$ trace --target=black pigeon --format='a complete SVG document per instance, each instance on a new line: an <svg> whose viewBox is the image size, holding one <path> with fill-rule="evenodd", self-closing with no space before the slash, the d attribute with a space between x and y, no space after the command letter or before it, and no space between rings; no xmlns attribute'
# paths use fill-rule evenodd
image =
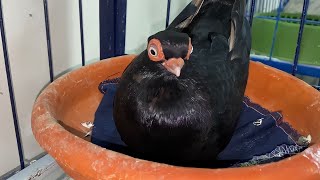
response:
<svg viewBox="0 0 320 180"><path fill-rule="evenodd" d="M155 161L186 166L200 166L215 161L217 155L226 147L232 136L242 109L242 104L248 76L249 57L251 46L251 36L250 27L245 15L246 0L194 0L183 10L167 29L149 37L147 49L134 59L123 73L114 101L114 115L115 123L123 141L135 152Z"/></svg>

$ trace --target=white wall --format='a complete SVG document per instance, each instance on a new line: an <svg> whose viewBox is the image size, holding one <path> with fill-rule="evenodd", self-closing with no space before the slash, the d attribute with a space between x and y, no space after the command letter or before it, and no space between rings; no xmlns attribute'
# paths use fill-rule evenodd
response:
<svg viewBox="0 0 320 180"><path fill-rule="evenodd" d="M24 154L27 161L43 152L33 136L30 123L32 107L35 100L41 89L49 83L49 71L44 17L43 0L3 0L2 2L9 57L10 59L12 78L15 95L16 104L22 139ZM78 0L48 0L50 24L54 70L55 76L70 69L81 65L80 32ZM1 46L0 53L0 120L1 124L0 139L0 176L19 165L19 159L16 142L8 90L4 65L3 51ZM91 62L99 60L99 0L83 0L84 27L86 58L87 64Z"/></svg>
<svg viewBox="0 0 320 180"><path fill-rule="evenodd" d="M147 43L147 38L151 35L157 32L165 29L166 22L167 4L167 0L127 0L127 11L126 44L125 53L130 54L138 54L143 51L146 47ZM172 0L171 2L170 23L179 13L191 0Z"/></svg>
<svg viewBox="0 0 320 180"><path fill-rule="evenodd" d="M99 60L100 58L100 44L99 46L100 41L99 18L99 0L83 0L83 14L84 30L85 50L86 64L88 64Z"/></svg>
<svg viewBox="0 0 320 180"><path fill-rule="evenodd" d="M18 166L19 164L19 159L17 146L16 141L14 128L10 102L6 76L3 55L2 46L2 42L0 42L0 98L0 124L2 130L0 132L0 168L0 176L5 173Z"/></svg>
<svg viewBox="0 0 320 180"><path fill-rule="evenodd" d="M144 50L146 47L147 42L147 38L152 34L156 33L158 31L165 29L165 24L167 4L167 0L127 0L127 13L126 36L126 45L125 52L128 54L137 54Z"/></svg>
<svg viewBox="0 0 320 180"><path fill-rule="evenodd" d="M48 7L50 24L51 36L54 75L56 76L67 71L71 70L70 68L78 67L82 63L81 48L80 30L79 7L78 0L48 0ZM99 31L99 0L83 0L83 16L84 30L85 50L85 54L86 64L96 61L100 59Z"/></svg>
<svg viewBox="0 0 320 180"><path fill-rule="evenodd" d="M172 22L177 15L192 1L190 0L173 0L172 2L171 0L171 5L170 18L170 22Z"/></svg>
<svg viewBox="0 0 320 180"><path fill-rule="evenodd" d="M69 68L78 65L81 61L81 50L80 33L79 26L80 28L79 19L78 1L74 0L69 1L61 0L48 0L48 6L50 23L51 33L52 51L54 70L54 74L56 75L60 74Z"/></svg>
<svg viewBox="0 0 320 180"><path fill-rule="evenodd" d="M32 133L30 120L32 107L35 99L39 92L49 81L48 65L44 23L42 0L26 0L22 1L18 0L5 0L3 3L3 9L7 40L8 50L11 66L12 79L15 93L16 105L20 126L25 158L30 159L42 152L34 138Z"/></svg>
<svg viewBox="0 0 320 180"><path fill-rule="evenodd" d="M11 70L17 110L21 133L25 158L29 160L43 152L33 136L30 123L32 107L35 100L38 94L49 82L49 73L43 0L2 0L4 19ZM51 40L54 70L54 75L57 76L81 65L81 57L79 11L79 7L78 0L48 0L49 18L50 22ZM139 53L146 47L147 37L156 32L165 28L165 24L167 4L167 0L128 0L127 13L126 46L126 53L133 54ZM7 85L2 47L0 47L0 118L1 125L0 138L0 176L19 165L19 159L15 136L8 89ZM99 47L99 0L83 0L83 10L84 32L86 64L99 60L100 51ZM172 3L171 21L184 7L190 0L174 0Z"/></svg>

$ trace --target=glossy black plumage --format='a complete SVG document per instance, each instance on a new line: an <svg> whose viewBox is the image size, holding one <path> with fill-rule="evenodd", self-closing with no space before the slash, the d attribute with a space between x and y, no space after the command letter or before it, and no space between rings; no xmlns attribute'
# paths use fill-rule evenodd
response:
<svg viewBox="0 0 320 180"><path fill-rule="evenodd" d="M122 139L131 149L153 160L181 165L198 165L214 161L217 155L229 142L241 111L241 105L247 81L248 74L249 54L251 46L250 26L244 16L245 0L194 0L181 13L164 32L170 36L170 31L174 31L188 34L192 38L193 52L189 60L186 60L179 77L167 71L160 62L154 62L149 59L147 51L142 52L127 68L123 74L114 101L114 116L115 122Z"/></svg>
<svg viewBox="0 0 320 180"><path fill-rule="evenodd" d="M186 56L188 52L189 38L188 34L184 33L176 32L177 31L165 30L167 31L163 31L156 33L156 34L149 37L148 40L149 41L154 38L158 39L161 43L163 48L163 50L166 55L166 59L169 59L173 57L177 58L180 57L184 57ZM174 49L173 47L174 45Z"/></svg>

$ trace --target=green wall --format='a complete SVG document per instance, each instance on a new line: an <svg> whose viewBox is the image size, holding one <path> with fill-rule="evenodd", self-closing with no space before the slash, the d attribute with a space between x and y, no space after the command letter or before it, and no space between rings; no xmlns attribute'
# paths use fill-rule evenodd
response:
<svg viewBox="0 0 320 180"><path fill-rule="evenodd" d="M274 49L273 56L274 57L291 62L293 62L296 47L299 28L299 24L295 23L283 22L279 21L279 25ZM276 22L275 20L269 20L257 18L254 18L252 30L252 52L256 54L265 55L269 56L271 48L273 35L274 30ZM320 26L309 25L305 25L301 47L301 51L299 61L299 63L303 64L316 65L320 66Z"/></svg>

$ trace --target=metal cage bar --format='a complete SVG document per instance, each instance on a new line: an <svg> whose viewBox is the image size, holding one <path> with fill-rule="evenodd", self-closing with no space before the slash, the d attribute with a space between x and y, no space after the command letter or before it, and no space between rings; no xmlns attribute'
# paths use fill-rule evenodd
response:
<svg viewBox="0 0 320 180"><path fill-rule="evenodd" d="M299 31L297 43L296 50L295 54L293 67L292 71L292 75L296 75L297 70L298 66L298 62L300 53L301 44L304 28L305 23L308 10L309 4L309 0L304 0L303 9L302 8L301 19Z"/></svg>
<svg viewBox="0 0 320 180"><path fill-rule="evenodd" d="M19 156L20 165L20 169L24 169L25 167L24 157L23 148L22 144L20 131L18 117L17 113L16 106L14 91L12 80L12 76L11 74L9 57L8 52L6 37L3 14L2 1L0 0L0 25L1 37L3 49L4 59L8 86L10 98L11 107L15 132L18 150Z"/></svg>
<svg viewBox="0 0 320 180"><path fill-rule="evenodd" d="M282 11L282 8L281 8L283 0L280 0L279 3L277 11L277 15L276 22L273 34L272 45L271 47L269 57L270 59L270 61L273 55L275 45L276 37L278 31L279 23L280 15Z"/></svg>
<svg viewBox="0 0 320 180"><path fill-rule="evenodd" d="M82 0L79 0L79 14L80 28L80 32L81 48L81 52L82 62L82 66L85 66L85 54L84 39L83 21L83 15Z"/></svg>
<svg viewBox="0 0 320 180"><path fill-rule="evenodd" d="M99 5L100 13L99 11L100 21L100 59L104 59L116 56L124 55L125 51L125 38L126 30L125 32L126 26L126 12L127 0L100 0Z"/></svg>
<svg viewBox="0 0 320 180"><path fill-rule="evenodd" d="M115 26L116 30L115 35L115 56L120 56L125 54L125 49L126 31L126 20L127 4L127 0L116 0L116 6L115 11L116 9L115 18Z"/></svg>
<svg viewBox="0 0 320 180"><path fill-rule="evenodd" d="M44 13L45 21L46 36L47 46L48 60L49 66L50 82L53 82L54 78L53 62L52 57L51 39L50 30L50 25L48 9L48 5L47 0L43 0Z"/></svg>
<svg viewBox="0 0 320 180"><path fill-rule="evenodd" d="M170 19L171 3L171 0L167 0L167 7L166 22L166 29L169 25Z"/></svg>
<svg viewBox="0 0 320 180"><path fill-rule="evenodd" d="M100 58L103 59L125 54L126 16L127 0L99 0L100 34ZM320 78L320 66L314 66L299 64L299 59L302 37L305 23L310 23L319 24L319 22L314 22L306 19L308 9L310 0L304 0L303 8L301 14L300 25L294 61L293 63L283 61L272 58L273 49L271 49L270 57L261 57L252 55L251 59L255 61L259 61L263 63L274 67L284 71L289 72L293 75L299 74L316 77ZM21 169L25 168L24 155L20 132L13 85L8 52L3 16L2 1L0 0L0 24L1 38L3 46L4 59L9 92L11 107L16 138L19 156L20 166ZM248 9L250 10L249 19L250 26L252 27L254 15L256 9L263 12L273 10L277 2L279 2L277 18L272 18L278 21L299 21L286 18L280 18L280 12L289 1L290 0L264 1L248 0ZM51 42L50 29L50 25L47 0L43 0L47 46L50 78L51 83L54 79L54 74ZM85 55L83 19L83 7L82 0L79 0L79 10L81 45L82 61L82 65L85 66ZM171 7L171 0L167 0L166 28L169 24ZM258 16L254 18L268 18L266 17ZM271 2L268 5L267 2ZM318 88L320 86L314 86ZM276 33L277 26L275 30Z"/></svg>
<svg viewBox="0 0 320 180"><path fill-rule="evenodd" d="M101 60L115 56L114 49L115 49L114 45L115 39L115 17L114 19L115 13L115 4L114 0L100 0L99 3L100 34L100 58Z"/></svg>
<svg viewBox="0 0 320 180"><path fill-rule="evenodd" d="M251 2L250 15L249 20L250 26L252 26L254 13L255 12L256 0L252 0Z"/></svg>
<svg viewBox="0 0 320 180"><path fill-rule="evenodd" d="M268 2L273 3L280 2L278 8L277 17L257 16L255 18L269 19L278 21L276 23L270 54L268 58L261 56L251 55L251 59L254 61L258 61L271 66L277 68L293 75L297 74L315 77L320 79L320 66L316 66L301 64L299 64L299 58L303 33L303 31L305 24L309 24L318 25L320 24L320 22L309 20L306 19L307 12L310 0L304 0L303 8L300 20L298 20L287 18L281 18L280 15L281 11L283 11L285 7L289 2L289 0L277 0ZM279 21L296 22L300 22L300 26L299 31L295 55L292 63L284 61L280 59L276 59L272 57L275 44L276 34L278 27ZM254 7L253 5L255 0L251 0L251 12ZM250 24L253 20L253 13L250 13Z"/></svg>

